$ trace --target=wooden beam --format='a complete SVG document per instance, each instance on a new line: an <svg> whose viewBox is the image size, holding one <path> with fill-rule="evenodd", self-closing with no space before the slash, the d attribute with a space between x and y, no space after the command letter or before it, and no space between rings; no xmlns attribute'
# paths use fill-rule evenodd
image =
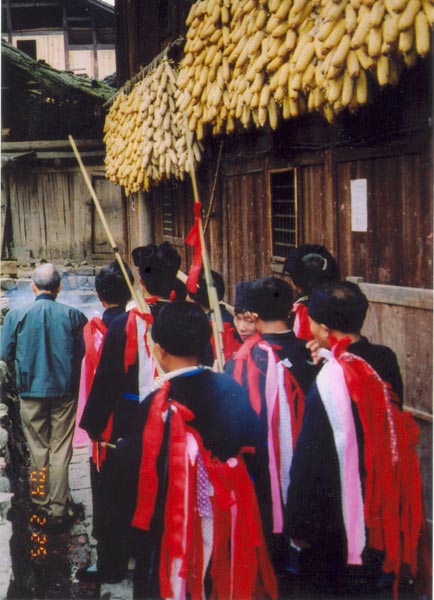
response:
<svg viewBox="0 0 434 600"><path fill-rule="evenodd" d="M74 158L73 152L68 152L36 152L36 159L43 160L70 159ZM105 155L105 150L99 151L87 151L81 152L81 156L85 158L98 158L102 159Z"/></svg>
<svg viewBox="0 0 434 600"><path fill-rule="evenodd" d="M67 140L42 140L38 141L30 141L8 142L2 142L2 152L15 152L34 151L46 149L66 149L70 150L70 145ZM79 148L104 148L103 142L99 139L83 139L81 140L76 140L76 143Z"/></svg>
<svg viewBox="0 0 434 600"><path fill-rule="evenodd" d="M12 44L12 22L11 7L10 0L7 0L6 7L7 20L8 38L8 43Z"/></svg>
<svg viewBox="0 0 434 600"><path fill-rule="evenodd" d="M65 70L69 70L70 68L69 49L68 26L67 22L68 20L66 8L66 4L64 1L62 10L63 28L64 54L65 52Z"/></svg>
<svg viewBox="0 0 434 600"><path fill-rule="evenodd" d="M432 310L433 310L433 291L429 289L415 288L378 284L363 283L363 278L351 276L346 279L358 284L363 292L367 297L370 302L380 303Z"/></svg>
<svg viewBox="0 0 434 600"><path fill-rule="evenodd" d="M25 7L38 8L58 6L61 4L59 1L53 0L46 0L42 2L38 0L37 5L34 1L22 2L24 3L18 2L19 3L12 2L9 4L10 8L20 8L20 9Z"/></svg>
<svg viewBox="0 0 434 600"><path fill-rule="evenodd" d="M432 423L433 421L433 415L425 411L423 411L413 408L409 406L404 406L404 410L405 412L409 412L414 418Z"/></svg>

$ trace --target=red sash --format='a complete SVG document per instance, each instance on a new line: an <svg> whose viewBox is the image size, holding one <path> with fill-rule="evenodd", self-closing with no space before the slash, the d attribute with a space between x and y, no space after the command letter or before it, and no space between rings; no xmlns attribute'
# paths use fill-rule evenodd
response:
<svg viewBox="0 0 434 600"><path fill-rule="evenodd" d="M234 353L238 351L242 344L235 338L236 332L235 328L228 322L224 322L223 325L222 341L225 361L227 361L233 357ZM215 346L214 337L211 337L211 342L213 350L214 358L216 358Z"/></svg>
<svg viewBox="0 0 434 600"><path fill-rule="evenodd" d="M126 342L124 358L124 368L126 373L129 367L135 363L138 351L137 328L136 318L139 318L145 321L149 327L153 322L153 318L151 314L140 312L137 308L133 308L129 312L125 332L126 330ZM145 342L148 353L150 355L149 347L145 336Z"/></svg>
<svg viewBox="0 0 434 600"><path fill-rule="evenodd" d="M96 370L98 366L102 350L104 338L107 332L107 327L102 319L98 317L93 317L85 326L83 330L83 335L85 347L84 366L83 370L85 374L84 385L84 390L80 390L80 395L84 392L86 401L92 386ZM99 442L92 441L92 459L99 471L105 459L107 450L105 446L101 446ZM109 441L112 430L112 417L111 415L105 429L101 435L101 439L105 441Z"/></svg>
<svg viewBox="0 0 434 600"><path fill-rule="evenodd" d="M299 302L295 302L291 311L295 313L295 317L293 329L294 333L297 338L308 340L312 340L313 338L310 327L307 305L303 303Z"/></svg>
<svg viewBox="0 0 434 600"><path fill-rule="evenodd" d="M333 353L342 367L351 399L356 404L363 431L364 464L366 472L364 502L365 521L368 531L368 546L385 552L383 571L395 573L395 596L398 589L400 568L403 563L409 565L411 573L416 576L417 571L425 583L430 579L431 569L426 563L426 546L422 534L425 520L422 493L422 484L416 447L418 440L418 428L409 413L401 412L391 399L390 388L367 362L345 351L350 341L347 337L333 345Z"/></svg>
<svg viewBox="0 0 434 600"><path fill-rule="evenodd" d="M304 407L305 396L298 383L288 368L282 365L283 381L279 381L279 367L280 359L275 348L257 334L249 337L234 357L234 379L241 384L246 377L248 393L252 407L258 415L265 406L267 414L268 468L272 501L273 525L273 532L280 533L283 529L283 510L286 503L286 494L289 483L289 471L296 442L301 429ZM262 374L252 356L252 350L258 344L264 352L268 352L267 373ZM260 375L265 375L264 392L266 396L262 397L259 383Z"/></svg>
<svg viewBox="0 0 434 600"><path fill-rule="evenodd" d="M169 401L170 382L166 382L153 398L148 418L143 433L142 459L140 469L136 512L132 524L148 531L154 513L159 481L156 467L164 432L164 419L170 406L171 413L170 437L168 463L168 489L164 513L164 530L162 538L160 560L160 593L163 598L173 597L173 586L183 581L183 587L193 600L200 600L203 596L204 559L203 532L200 512L198 508L199 477L198 472L199 456L213 490L213 495L209 499L212 509L213 542L211 575L213 582L212 598L242 599L259 598L266 594L273 598L277 598L277 585L264 540L255 493L243 461L240 457L230 459L224 463L213 457L205 448L198 432L187 424L195 417L189 409L175 401ZM192 441L196 452L196 458L187 450Z"/></svg>

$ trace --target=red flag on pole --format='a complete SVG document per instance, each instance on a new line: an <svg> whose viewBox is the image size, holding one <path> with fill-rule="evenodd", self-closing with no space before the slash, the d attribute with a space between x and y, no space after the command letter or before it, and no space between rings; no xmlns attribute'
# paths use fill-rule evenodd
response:
<svg viewBox="0 0 434 600"><path fill-rule="evenodd" d="M202 204L199 202L195 202L194 209L194 213L195 217L193 226L185 239L185 243L193 247L194 251L193 259L186 282L186 287L188 292L193 294L197 292L198 281L202 270L202 252L199 227L200 227L200 223Z"/></svg>

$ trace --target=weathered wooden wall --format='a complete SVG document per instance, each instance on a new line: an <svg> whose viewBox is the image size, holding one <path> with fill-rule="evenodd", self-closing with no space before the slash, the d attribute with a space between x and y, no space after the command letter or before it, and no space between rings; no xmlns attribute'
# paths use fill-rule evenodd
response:
<svg viewBox="0 0 434 600"><path fill-rule="evenodd" d="M112 253L81 172L76 167L50 167L26 166L9 170L2 175L7 181L5 189L9 195L7 199L12 217L12 247L30 249L34 257L52 260L69 259L75 261L105 261L112 260ZM122 253L125 245L124 216L120 189L105 179L103 166L89 166L88 171L115 239Z"/></svg>
<svg viewBox="0 0 434 600"><path fill-rule="evenodd" d="M225 154L220 169L220 184L213 213L210 242L213 263L223 270L231 289L236 282L269 273L272 260L272 249L269 182L270 172L283 167L296 169L298 188L298 243L318 243L326 245L337 257L343 276L357 275L372 283L432 288L432 167L430 143L411 154L405 155L395 148L377 147L378 157L371 148L369 157L362 160L358 152L327 150L314 154L308 153L277 160L271 156L265 160L251 155L252 144L246 139L244 159L236 160L233 155ZM360 233L351 231L351 206L350 181L358 178L366 178L368 187L368 232ZM210 167L210 180L215 169L215 161Z"/></svg>

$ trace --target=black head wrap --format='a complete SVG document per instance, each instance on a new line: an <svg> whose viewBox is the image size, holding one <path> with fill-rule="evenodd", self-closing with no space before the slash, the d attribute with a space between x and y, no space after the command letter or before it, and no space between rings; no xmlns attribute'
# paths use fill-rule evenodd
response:
<svg viewBox="0 0 434 600"><path fill-rule="evenodd" d="M305 244L291 250L284 264L283 272L288 274L296 286L300 288L304 293L309 294L313 288L327 281L338 281L340 278L339 268L335 259L325 247L321 245Z"/></svg>
<svg viewBox="0 0 434 600"><path fill-rule="evenodd" d="M344 281L339 283L330 283L315 289L311 293L308 305L308 313L311 318L318 323L323 324L332 329L345 333L359 333L363 324L369 304L367 298L356 284Z"/></svg>
<svg viewBox="0 0 434 600"><path fill-rule="evenodd" d="M131 294L120 267L117 261L114 261L108 265L102 267L97 274L95 278L95 289L100 299L110 304L126 305L126 303L131 299ZM124 261L124 266L131 283L134 284L134 278L127 264Z"/></svg>
<svg viewBox="0 0 434 600"><path fill-rule="evenodd" d="M236 285L235 296L235 304L234 309L235 313L242 313L248 311L247 296L247 290L250 282L241 282Z"/></svg>
<svg viewBox="0 0 434 600"><path fill-rule="evenodd" d="M181 257L173 246L169 242L164 242L158 245L154 244L135 248L132 252L133 262L138 267L141 278L148 292L164 298L168 298L175 284L176 276L181 263Z"/></svg>
<svg viewBox="0 0 434 600"><path fill-rule="evenodd" d="M211 326L204 312L195 304L191 302L181 301L166 304L160 310L151 330L152 339L169 353L176 356L201 356L205 347L209 342L211 335Z"/></svg>
<svg viewBox="0 0 434 600"><path fill-rule="evenodd" d="M260 319L265 321L282 320L287 319L292 306L292 291L290 285L283 280L275 277L264 277L251 282L247 283L245 287L245 309L257 314Z"/></svg>

